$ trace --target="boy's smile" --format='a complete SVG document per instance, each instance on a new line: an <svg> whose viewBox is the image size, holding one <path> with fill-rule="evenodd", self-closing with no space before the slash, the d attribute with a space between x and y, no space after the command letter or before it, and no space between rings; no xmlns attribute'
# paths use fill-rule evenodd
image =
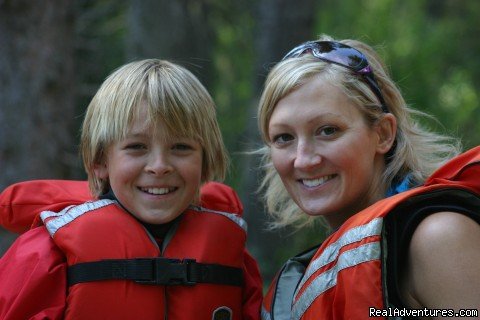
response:
<svg viewBox="0 0 480 320"><path fill-rule="evenodd" d="M140 189L145 192L150 194L157 195L161 195L166 194L172 192L176 190L176 188L164 188L146 187L141 187Z"/></svg>
<svg viewBox="0 0 480 320"><path fill-rule="evenodd" d="M108 149L103 163L96 166L96 175L103 179L108 179L110 186L118 200L128 211L141 221L152 224L161 224L170 222L181 214L194 200L198 193L201 184L203 151L200 143L192 139L179 137L170 139L165 138L167 135L164 128L161 124L155 128L145 124L146 112L140 112L132 124L125 139L113 143Z"/></svg>

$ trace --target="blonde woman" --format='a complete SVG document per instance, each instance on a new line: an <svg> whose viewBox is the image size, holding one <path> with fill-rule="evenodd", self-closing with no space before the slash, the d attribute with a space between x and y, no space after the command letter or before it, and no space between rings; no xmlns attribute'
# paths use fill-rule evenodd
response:
<svg viewBox="0 0 480 320"><path fill-rule="evenodd" d="M321 217L331 229L331 235L318 247L290 259L275 278L264 300L262 319L366 319L373 316L388 318L410 316L432 318L443 316L462 316L465 309L476 317L480 306L480 278L477 273L480 262L480 171L479 167L480 149L474 149L460 156L458 144L455 139L429 132L413 119L420 114L407 106L399 90L387 73L383 63L371 47L359 41L349 40L336 41L327 36L315 41L309 41L294 48L269 73L261 99L258 113L260 129L265 145L262 151L266 171L262 186L265 190L265 202L276 226L309 222L304 218Z"/></svg>

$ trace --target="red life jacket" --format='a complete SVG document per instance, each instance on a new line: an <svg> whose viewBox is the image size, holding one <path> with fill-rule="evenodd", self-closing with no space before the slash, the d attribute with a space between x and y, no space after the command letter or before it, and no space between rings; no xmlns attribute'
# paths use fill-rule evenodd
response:
<svg viewBox="0 0 480 320"><path fill-rule="evenodd" d="M76 205L93 200L86 181L52 180L30 180L16 183L4 189L0 195L0 225L11 232L18 233L22 233L28 230L33 226L37 226L42 223L39 218L40 211L59 211L70 205Z"/></svg>
<svg viewBox="0 0 480 320"><path fill-rule="evenodd" d="M382 200L356 214L349 219L317 248L312 249L289 260L272 283L263 303L262 318L266 320L293 319L367 319L370 315L370 308L383 309L390 307L403 307L399 289L399 269L407 254L408 245L412 235L421 220L430 214L443 211L452 211L467 215L480 223L480 146L453 159L439 169L421 186Z"/></svg>
<svg viewBox="0 0 480 320"><path fill-rule="evenodd" d="M163 277L164 263L173 264L173 284L178 281L179 269L188 279L180 285L165 285L149 284L144 280L137 281L121 280L129 271L130 265L116 264L110 271L113 275L105 278L110 280L79 282L70 286L67 298L66 319L212 319L242 319L242 285L228 284L231 279L222 279L218 282L188 283L192 279L219 279L208 275L226 267L236 271L242 269L246 236L244 223L240 216L243 209L238 198L231 188L218 183L208 183L201 190L201 206L188 209L166 235L162 248L158 246L140 223L111 200L100 200L67 207L58 214L51 211L42 211L42 217L57 246L65 253L69 267L75 267L87 262L112 261L117 260L138 263L143 267L148 264L146 279ZM10 229L23 230L37 216L39 208L59 208L54 186L60 188L63 206L84 200L81 195L90 198L85 182L58 181L34 181L14 185L3 192L1 199L3 222L7 221ZM41 192L51 192L52 198L30 196L24 192L39 190L38 185L46 187ZM196 262L171 260L180 259L195 259ZM72 202L65 190L71 188Z"/></svg>

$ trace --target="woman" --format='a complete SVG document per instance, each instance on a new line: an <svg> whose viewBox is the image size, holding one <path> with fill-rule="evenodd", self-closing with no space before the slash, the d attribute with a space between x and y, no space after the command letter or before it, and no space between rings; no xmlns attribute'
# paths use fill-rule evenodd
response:
<svg viewBox="0 0 480 320"><path fill-rule="evenodd" d="M480 277L478 273L480 262L480 170L476 164L480 159L480 149L474 149L460 156L458 144L455 139L431 133L421 127L411 116L422 113L409 108L374 50L362 42L350 40L334 41L328 37L299 45L288 53L269 73L259 107L259 125L266 146L262 150L266 172L263 184L268 211L275 219L274 226L303 222L303 217L322 217L332 230L332 234L318 247L290 259L274 280L265 298L262 315L264 319L361 319L373 316L394 317L413 316L417 317L462 316L461 309L471 308L470 315L477 316L480 305Z"/></svg>

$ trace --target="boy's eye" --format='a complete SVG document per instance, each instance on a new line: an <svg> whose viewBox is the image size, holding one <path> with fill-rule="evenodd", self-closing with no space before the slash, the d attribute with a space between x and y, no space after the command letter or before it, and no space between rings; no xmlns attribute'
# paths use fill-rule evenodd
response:
<svg viewBox="0 0 480 320"><path fill-rule="evenodd" d="M141 143L130 143L132 144L127 144L125 147L125 149L134 150L141 150L146 148L146 145Z"/></svg>
<svg viewBox="0 0 480 320"><path fill-rule="evenodd" d="M190 145L185 143L177 143L173 145L172 149L182 151L187 150L191 150L194 148Z"/></svg>

